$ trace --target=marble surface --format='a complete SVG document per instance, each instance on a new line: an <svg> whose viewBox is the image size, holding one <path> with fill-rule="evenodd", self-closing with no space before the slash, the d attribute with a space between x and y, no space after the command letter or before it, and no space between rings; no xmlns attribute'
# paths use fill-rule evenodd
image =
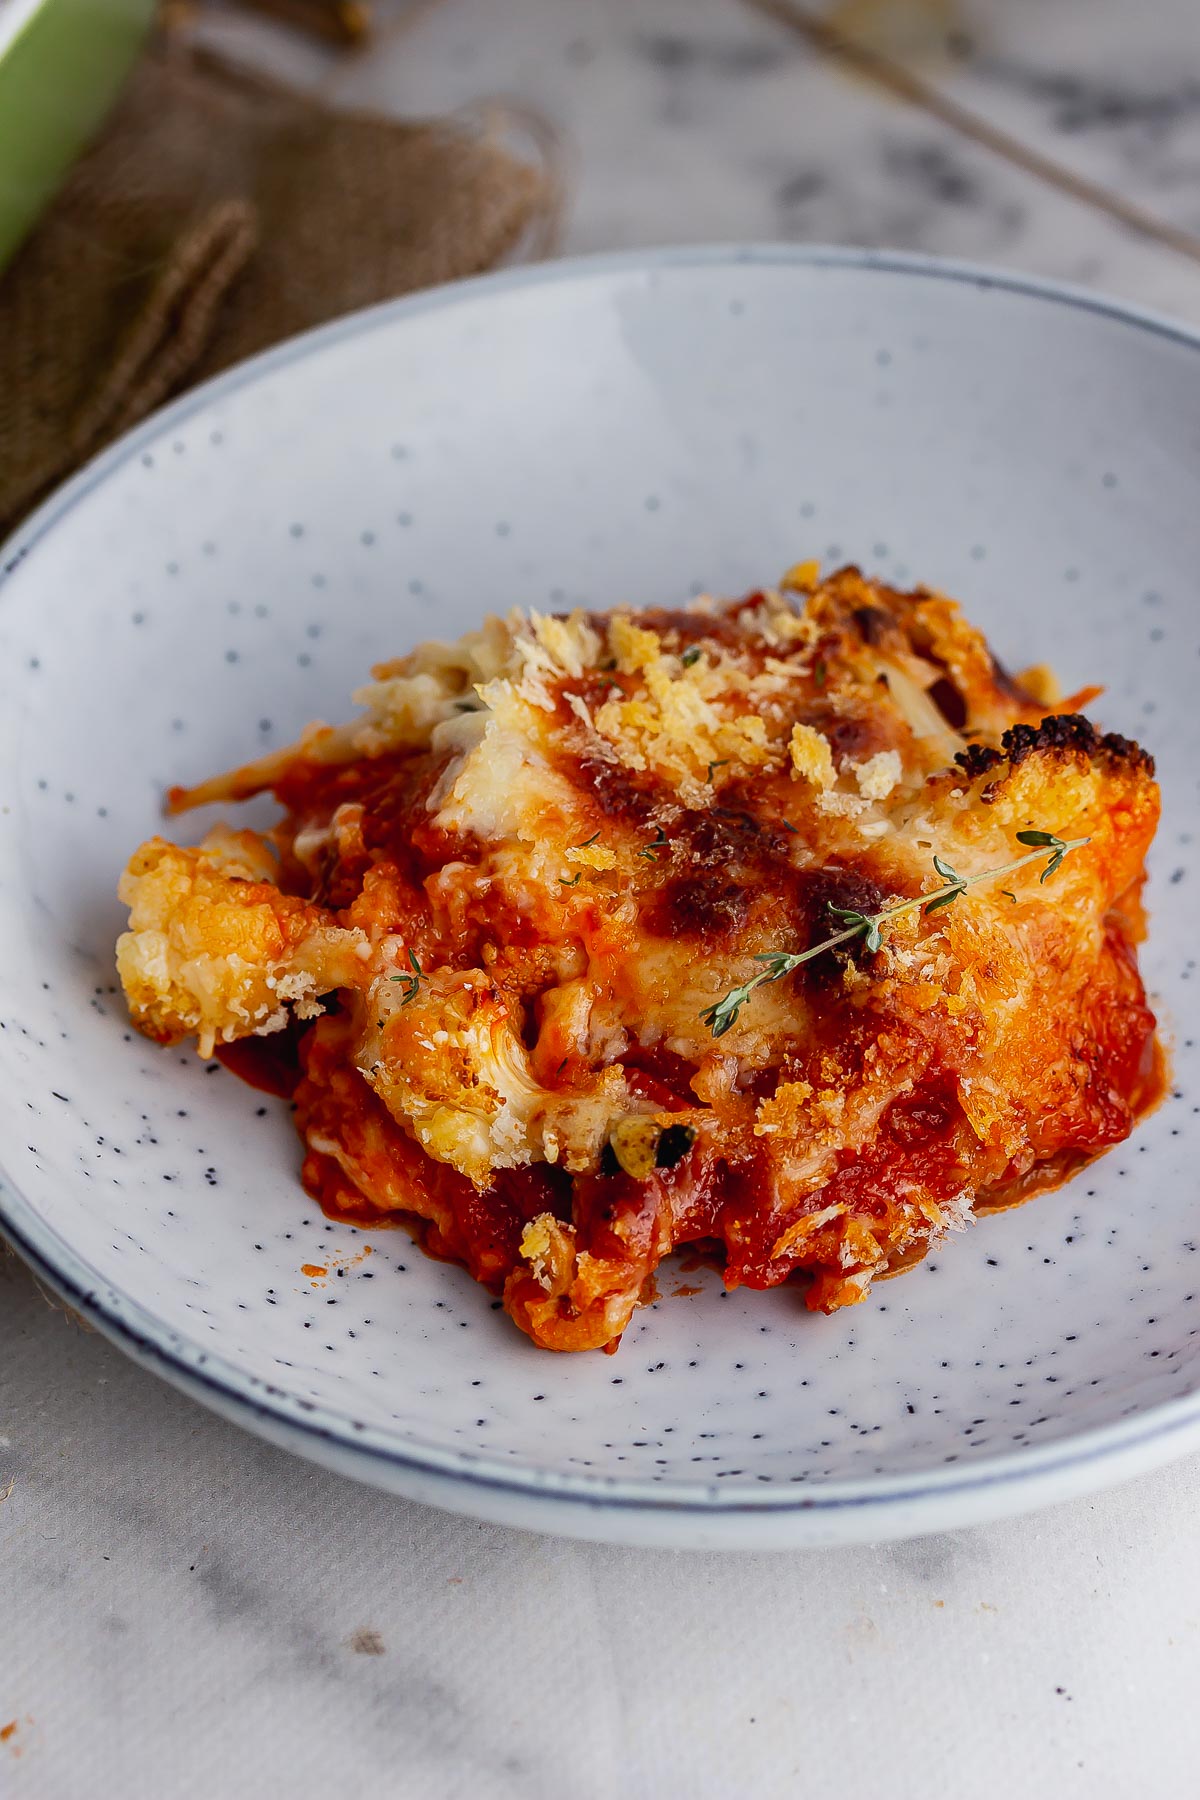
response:
<svg viewBox="0 0 1200 1800"><path fill-rule="evenodd" d="M1123 1800L1142 1791L1181 1800L1194 1793L1200 1729L1194 1698L1200 1647L1195 1463L1180 1465L1100 1498L998 1526L877 1548L758 1556L615 1550L479 1526L363 1490L246 1437L165 1388L50 1308L23 1274L0 1275L1 1462L17 1479L0 1512L0 1725L17 1724L0 1749L0 1793L8 1800L253 1800L263 1794L365 1800L774 1800L820 1791L895 1800L938 1796Z"/></svg>
<svg viewBox="0 0 1200 1800"><path fill-rule="evenodd" d="M505 1532L378 1497L257 1443L174 1394L46 1303L23 1270L0 1267L0 1496L0 1657L0 1795L6 1800L184 1800L281 1794L354 1800L782 1796L832 1788L857 1796L1120 1800L1145 1788L1171 1800L1195 1793L1200 1662L1200 1462L1188 1461L1101 1498L1002 1526L876 1549L768 1557L618 1551ZM250 20L218 17L205 33L297 80L404 113L434 112L497 96L537 108L558 126L573 183L564 249L753 236L897 245L985 260L1082 281L1200 323L1200 264L1145 240L844 74L738 0L398 0L369 56L341 65ZM947 91L995 124L1181 227L1200 232L1200 41L1191 0L970 0L961 8L976 49L967 63L934 73Z"/></svg>
<svg viewBox="0 0 1200 1800"><path fill-rule="evenodd" d="M988 261L1091 285L1149 306L1200 319L1200 264L1150 241L1045 185L936 121L840 71L787 29L742 0L504 0L378 0L384 26L369 56L337 63L249 18L223 18L205 30L225 46L349 101L407 114L442 112L494 97L535 108L560 132L573 195L561 248L567 252L657 243L757 238L886 245ZM1193 0L1151 0L1135 10L1124 0L959 0L955 9L975 48L966 62L919 64L920 73L992 125L1171 223L1200 235L1200 41Z"/></svg>

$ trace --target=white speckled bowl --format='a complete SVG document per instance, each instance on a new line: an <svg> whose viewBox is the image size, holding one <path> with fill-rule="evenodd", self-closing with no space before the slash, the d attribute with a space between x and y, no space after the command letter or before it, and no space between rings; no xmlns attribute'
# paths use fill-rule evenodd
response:
<svg viewBox="0 0 1200 1800"><path fill-rule="evenodd" d="M1200 341L1174 327L1061 289L919 260L820 251L729 250L642 255L511 273L385 307L298 341L184 399L84 471L7 547L0 607L0 1135L5 1229L38 1269L115 1340L198 1398L291 1448L394 1490L502 1521L633 1542L769 1546L883 1537L985 1518L1092 1488L1200 1444L1200 1204L1196 1191L1194 841L1200 710L1196 703ZM1060 1192L981 1224L860 1307L828 1319L807 1314L795 1292L722 1294L716 1279L640 1314L616 1356L556 1357L534 1350L460 1270L426 1260L402 1232L359 1234L326 1222L300 1190L289 1116L221 1070L130 1035L112 969L116 876L131 846L157 827L160 791L285 740L312 716L338 717L368 662L512 604L672 602L704 586L738 592L812 553L957 592L1011 665L1049 658L1070 685L1105 680L1104 724L1143 737L1161 760L1167 811L1154 858L1146 973L1176 1047L1177 1091L1125 1145ZM303 1263L337 1268L320 1286L303 1277Z"/></svg>

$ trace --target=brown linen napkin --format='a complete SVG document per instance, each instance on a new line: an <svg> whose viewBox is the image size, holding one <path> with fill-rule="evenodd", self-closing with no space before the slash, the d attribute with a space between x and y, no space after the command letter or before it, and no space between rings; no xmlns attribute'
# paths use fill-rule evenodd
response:
<svg viewBox="0 0 1200 1800"><path fill-rule="evenodd" d="M336 111L204 52L163 45L144 59L102 137L83 158L45 219L0 279L0 535L74 467L175 392L282 338L371 302L488 269L551 217L556 202L553 173L516 158L497 138L452 122L404 122L373 115Z"/></svg>

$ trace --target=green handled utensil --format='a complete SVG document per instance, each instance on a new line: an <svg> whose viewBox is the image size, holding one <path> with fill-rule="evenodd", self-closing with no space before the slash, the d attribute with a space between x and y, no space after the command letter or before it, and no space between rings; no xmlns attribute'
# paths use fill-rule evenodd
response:
<svg viewBox="0 0 1200 1800"><path fill-rule="evenodd" d="M0 0L0 272L5 266L68 171L75 157L98 129L135 60L156 9L156 0Z"/></svg>

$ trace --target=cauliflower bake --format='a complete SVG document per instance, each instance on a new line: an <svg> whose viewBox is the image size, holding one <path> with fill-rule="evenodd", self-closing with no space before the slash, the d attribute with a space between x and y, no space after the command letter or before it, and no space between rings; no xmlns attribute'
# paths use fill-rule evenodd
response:
<svg viewBox="0 0 1200 1800"><path fill-rule="evenodd" d="M909 1265L976 1212L1014 1203L1127 1136L1155 1090L1155 1026L1137 970L1144 860L1160 808L1150 756L1080 716L1094 689L1060 702L1044 668L1009 677L951 599L800 565L777 590L674 610L493 618L455 644L430 643L375 669L354 724L310 727L295 746L169 797L171 811L273 791L284 815L269 834L220 828L193 849L154 839L138 848L120 882L131 919L117 961L135 1025L150 1037L274 1074L294 1099L306 1188L330 1214L362 1224L409 1223L432 1253L464 1263L536 1344L555 1350L614 1349L668 1252L690 1243L719 1258L728 1286L800 1282L808 1307L826 1311L863 1300L873 1280Z"/></svg>

